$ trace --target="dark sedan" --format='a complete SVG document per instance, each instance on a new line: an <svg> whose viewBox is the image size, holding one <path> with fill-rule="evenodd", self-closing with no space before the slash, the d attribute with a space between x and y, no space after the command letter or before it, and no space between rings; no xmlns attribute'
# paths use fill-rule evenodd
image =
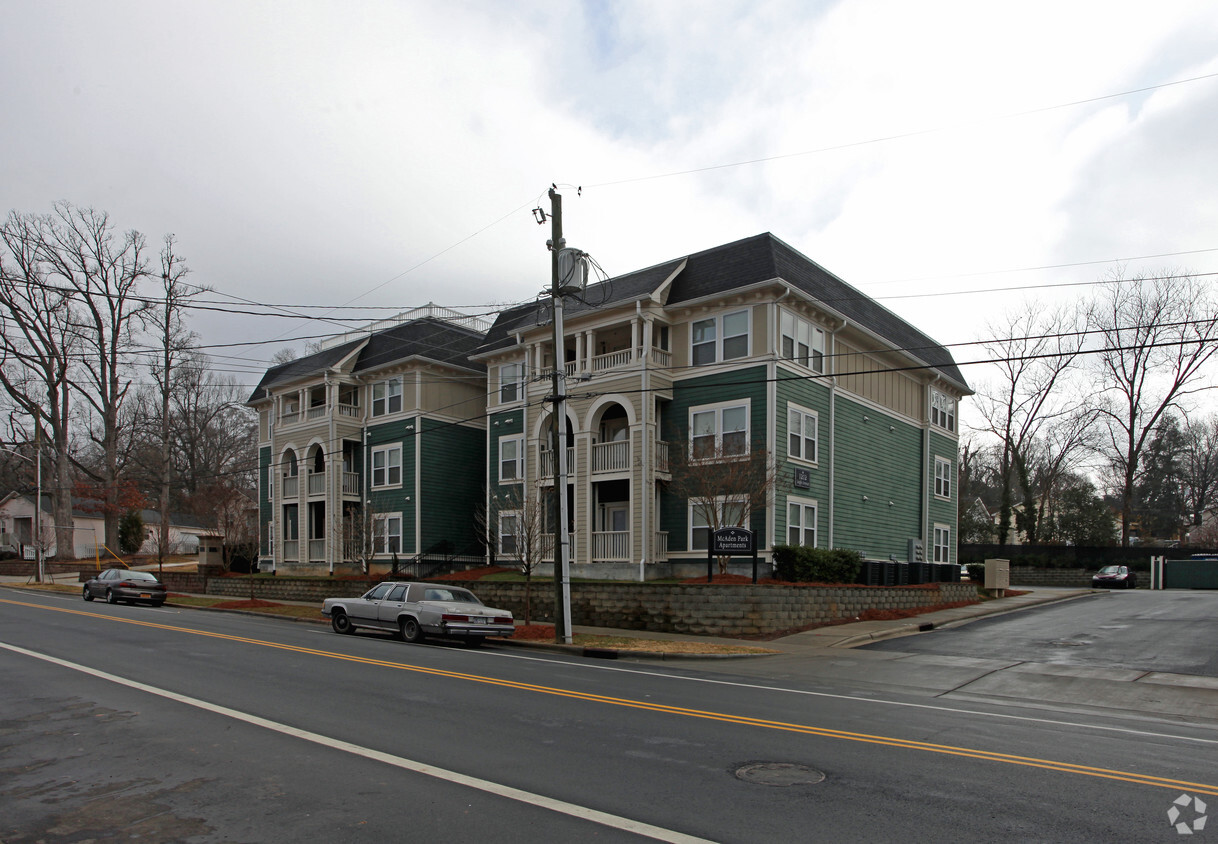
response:
<svg viewBox="0 0 1218 844"><path fill-rule="evenodd" d="M147 603L157 608L165 602L167 595L166 587L152 573L115 568L103 572L83 584L83 599L88 602L100 597L112 604L121 602L132 603Z"/></svg>
<svg viewBox="0 0 1218 844"><path fill-rule="evenodd" d="M1092 588L1137 588L1137 574L1124 565L1110 565L1102 568L1092 577Z"/></svg>

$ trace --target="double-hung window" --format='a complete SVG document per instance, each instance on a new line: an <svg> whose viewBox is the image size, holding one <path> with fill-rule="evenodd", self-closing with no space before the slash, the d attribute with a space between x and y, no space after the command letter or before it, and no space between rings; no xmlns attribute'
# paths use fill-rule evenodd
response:
<svg viewBox="0 0 1218 844"><path fill-rule="evenodd" d="M937 563L946 563L950 562L950 530L949 526L936 524L934 528L933 561Z"/></svg>
<svg viewBox="0 0 1218 844"><path fill-rule="evenodd" d="M780 327L781 335L781 358L797 362L819 373L824 372L824 358L825 338L824 331L808 321L784 309L781 313Z"/></svg>
<svg viewBox="0 0 1218 844"><path fill-rule="evenodd" d="M818 458L818 416L815 412L793 405L788 405L788 453L789 457L810 462L816 462Z"/></svg>
<svg viewBox="0 0 1218 844"><path fill-rule="evenodd" d="M402 518L400 514L378 514L373 517L373 546L375 554L383 554L400 553L402 549Z"/></svg>
<svg viewBox="0 0 1218 844"><path fill-rule="evenodd" d="M373 448L371 453L372 461L372 487L400 486L402 469L402 450L400 445Z"/></svg>
<svg viewBox="0 0 1218 844"><path fill-rule="evenodd" d="M693 365L704 365L747 357L750 352L750 315L747 309L725 314L715 317L694 321L691 326L691 361Z"/></svg>
<svg viewBox="0 0 1218 844"><path fill-rule="evenodd" d="M935 495L942 498L950 499L951 495L951 487L952 465L951 461L936 456L935 461Z"/></svg>
<svg viewBox="0 0 1218 844"><path fill-rule="evenodd" d="M402 393L403 387L401 378L394 378L372 384L372 395L371 410L374 417L400 412L402 408Z"/></svg>
<svg viewBox="0 0 1218 844"><path fill-rule="evenodd" d="M523 397L523 372L524 368L522 363L503 364L499 367L500 403L507 403L514 402Z"/></svg>
<svg viewBox="0 0 1218 844"><path fill-rule="evenodd" d="M746 455L749 450L749 403L729 404L691 408L690 415L691 458L697 460Z"/></svg>
<svg viewBox="0 0 1218 844"><path fill-rule="evenodd" d="M689 500L690 550L708 550L710 533L714 527L743 526L748 515L747 500L740 496L724 496L709 500Z"/></svg>
<svg viewBox="0 0 1218 844"><path fill-rule="evenodd" d="M499 441L499 479L501 483L517 482L523 480L524 456L524 437L502 437Z"/></svg>
<svg viewBox="0 0 1218 844"><path fill-rule="evenodd" d="M817 505L815 501L793 498L788 498L787 534L787 544L817 547Z"/></svg>
<svg viewBox="0 0 1218 844"><path fill-rule="evenodd" d="M949 396L936 390L932 390L931 423L952 433L956 430L956 402Z"/></svg>
<svg viewBox="0 0 1218 844"><path fill-rule="evenodd" d="M499 553L508 556L516 556L519 549L519 527L520 513L515 511L501 513L499 519Z"/></svg>

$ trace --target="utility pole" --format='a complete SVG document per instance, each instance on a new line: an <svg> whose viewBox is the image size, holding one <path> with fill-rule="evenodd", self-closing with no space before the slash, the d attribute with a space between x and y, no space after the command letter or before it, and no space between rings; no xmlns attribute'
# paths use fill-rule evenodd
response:
<svg viewBox="0 0 1218 844"><path fill-rule="evenodd" d="M552 186L548 192L551 202L552 236L547 245L551 252L554 366L552 377L552 395L547 398L553 405L552 419L553 423L555 522L555 552L554 571L555 593L555 643L572 643L569 563L570 559L570 535L568 529L566 422L565 367L565 354L562 281L560 277L560 253L565 246L562 231L562 212L561 197Z"/></svg>

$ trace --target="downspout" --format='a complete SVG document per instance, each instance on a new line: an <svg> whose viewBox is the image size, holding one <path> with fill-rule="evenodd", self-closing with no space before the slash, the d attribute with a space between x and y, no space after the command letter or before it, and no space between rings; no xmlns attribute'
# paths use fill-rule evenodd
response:
<svg viewBox="0 0 1218 844"><path fill-rule="evenodd" d="M770 451L777 456L779 445L776 440L776 429L778 416L777 399L777 362L781 357L781 343L779 310L778 306L792 291L788 285L774 301L770 313L770 346L772 351L769 364L769 401L771 409L766 441L773 446ZM777 507L777 484L768 491L765 547L771 549L771 567L773 567L772 547L776 537Z"/></svg>
<svg viewBox="0 0 1218 844"><path fill-rule="evenodd" d="M268 428L271 454L268 463L268 487L270 491L269 499L271 516L268 526L268 540L272 573L276 573L278 556L281 552L282 536L279 543L275 542L276 532L282 533L281 521L284 497L282 489L283 481L276 450L276 436L278 415L276 397L272 396L268 417Z"/></svg>
<svg viewBox="0 0 1218 844"><path fill-rule="evenodd" d="M922 513L921 536L924 561L928 559L925 539L931 534L926 530L929 524L929 506L933 481L931 474L932 462L931 464L930 426L929 421L933 387L943 380L941 376L937 376L926 385L924 394L926 411L923 421L924 454L922 474L923 479L922 492ZM934 549L929 549L932 557Z"/></svg>
<svg viewBox="0 0 1218 844"><path fill-rule="evenodd" d="M836 394L838 386L838 377L836 373L836 334L840 328L828 333L830 347L826 356L829 372L829 413L828 498L828 528L827 547L831 549L835 547L834 528L835 524L835 480Z"/></svg>

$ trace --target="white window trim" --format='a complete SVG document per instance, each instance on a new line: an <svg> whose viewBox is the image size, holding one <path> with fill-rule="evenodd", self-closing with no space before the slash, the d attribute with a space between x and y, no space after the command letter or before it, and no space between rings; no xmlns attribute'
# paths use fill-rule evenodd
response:
<svg viewBox="0 0 1218 844"><path fill-rule="evenodd" d="M932 545L933 549L932 560L936 563L950 563L951 539L951 527L948 525L935 523L934 525ZM941 533L945 541L945 544L940 544L940 539Z"/></svg>
<svg viewBox="0 0 1218 844"><path fill-rule="evenodd" d="M507 435L499 438L497 456L497 475L499 484L509 484L522 483L524 479L525 439L523 435ZM517 453L514 461L516 465L516 477L504 479L503 474L504 459L503 454L505 442L515 442L517 446Z"/></svg>
<svg viewBox="0 0 1218 844"><path fill-rule="evenodd" d="M513 404L525 400L525 364L521 361L499 365L497 370L498 374L498 386L496 403L503 405ZM503 397L503 390L506 385L504 378L504 369L509 367L519 367L519 375L514 384L516 391L515 398L505 401Z"/></svg>
<svg viewBox="0 0 1218 844"><path fill-rule="evenodd" d="M503 556L507 556L516 557L520 549L520 528L521 510L509 510L500 512L499 517L497 543L498 553ZM504 550L503 545L503 539L510 534L515 540L517 548L513 551L509 552ZM515 519L515 532L509 534L504 528L504 520L508 518Z"/></svg>
<svg viewBox="0 0 1218 844"><path fill-rule="evenodd" d="M937 499L951 501L952 479L952 460L935 455L934 495ZM943 467L946 467L946 472L942 477L939 470ZM946 486L946 494L940 490L944 486Z"/></svg>
<svg viewBox="0 0 1218 844"><path fill-rule="evenodd" d="M400 376L395 376L390 378L380 380L371 384L369 389L370 393L369 411L371 418L378 418L402 412L405 406L404 399L404 378ZM391 397L389 386L396 383L398 387L397 397L401 406L396 410L391 410L389 406ZM378 413L376 409L377 403L376 392L378 388L384 389L384 395L381 400L385 409Z"/></svg>
<svg viewBox="0 0 1218 844"><path fill-rule="evenodd" d="M370 449L369 464L369 472L370 489L384 489L401 488L403 475L403 459L404 449L401 443L392 443L379 446L375 446ZM375 461L378 453L383 453L387 456L384 469L385 475L385 483L376 484L376 472ZM389 482L390 471L394 466L389 459L389 455L393 450L397 450L398 458L396 466L398 473L398 482Z"/></svg>
<svg viewBox="0 0 1218 844"><path fill-rule="evenodd" d="M689 363L694 366L708 366L750 359L752 355L754 331L752 308L746 307L710 316L706 316L691 320L689 324ZM724 358L723 349L725 340L724 319L739 314L745 314L747 326L744 334L731 335L733 339L742 336L746 337L746 350L744 354L728 360ZM694 364L694 345L706 345L702 343L695 343L693 327L696 322L713 321L715 330L714 347L714 360L698 364Z"/></svg>
<svg viewBox="0 0 1218 844"><path fill-rule="evenodd" d="M813 524L811 528L814 536L814 543L810 546L801 541L795 544L807 547L819 547L819 505L817 500L792 496L788 496L786 514L786 534L784 538L786 544L790 544L790 505L796 505L801 507L801 516L805 513L807 508L811 508L813 512ZM799 527L802 538L808 527L801 523Z"/></svg>
<svg viewBox="0 0 1218 844"><path fill-rule="evenodd" d="M780 308L778 338L776 353L779 359L800 365L820 374L824 373L824 360L826 356L826 331L811 320L795 312L785 308ZM808 363L804 364L798 354L799 328L801 323L809 327L809 348ZM792 342L792 354L789 358L783 351L783 340L790 335ZM792 333L787 335L783 322L788 316L792 322ZM817 361L816 353L820 354L819 366L816 365Z"/></svg>
<svg viewBox="0 0 1218 844"><path fill-rule="evenodd" d="M404 523L401 512L389 512L387 513L377 513L372 516L373 530L373 556L387 556L395 553L402 554L403 542ZM388 524L391 519L397 519L397 534L388 533ZM398 546L396 551L390 549L389 538L397 536Z"/></svg>
<svg viewBox="0 0 1218 844"><path fill-rule="evenodd" d="M793 403L787 403L787 453L788 459L814 466L819 463L819 414L815 411ZM804 432L805 417L812 417L814 421L814 445L816 453L810 458L802 454L798 455L790 454L790 417L792 410L801 414L801 430L800 434L801 452L807 439Z"/></svg>
<svg viewBox="0 0 1218 844"><path fill-rule="evenodd" d="M947 394L931 388L931 405L929 419L932 425L952 433L956 433L957 427L956 421L957 401ZM943 405L940 409L940 399ZM942 417L942 421L936 417Z"/></svg>
<svg viewBox="0 0 1218 844"><path fill-rule="evenodd" d="M748 497L744 495L724 495L714 497L714 506L722 522L722 511L725 504L736 503L743 505L745 509L745 527L747 527L752 515L749 507ZM694 517L700 508L699 503L687 499L687 549L692 552L705 552L707 548L694 548ZM711 527L707 526L697 526L708 530L708 546Z"/></svg>
<svg viewBox="0 0 1218 844"><path fill-rule="evenodd" d="M689 460L694 461L741 458L748 456L752 450L751 409L751 398L745 398L690 407L688 411L687 427L689 446ZM722 452L722 441L723 435L722 410L743 407L745 411L745 426L744 430L745 448L741 454L721 457L694 458L694 414L715 412L714 453L719 456Z"/></svg>

